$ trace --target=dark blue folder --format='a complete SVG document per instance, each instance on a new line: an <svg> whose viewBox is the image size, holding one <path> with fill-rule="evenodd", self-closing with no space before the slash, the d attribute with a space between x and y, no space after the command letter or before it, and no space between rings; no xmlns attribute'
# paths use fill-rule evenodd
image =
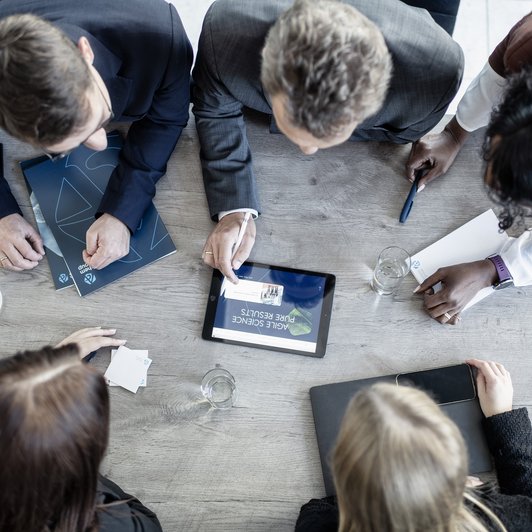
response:
<svg viewBox="0 0 532 532"><path fill-rule="evenodd" d="M108 146L106 150L95 152L82 145L64 158L54 162L42 157L21 163L24 175L39 202L42 213L55 238L71 276L81 297L86 295L151 263L177 251L166 228L153 204L146 211L135 234L131 237L129 254L125 257L101 270L93 270L83 261L82 252L85 248L85 234L94 221L97 210L113 169L117 166L123 139L118 132L108 133Z"/></svg>

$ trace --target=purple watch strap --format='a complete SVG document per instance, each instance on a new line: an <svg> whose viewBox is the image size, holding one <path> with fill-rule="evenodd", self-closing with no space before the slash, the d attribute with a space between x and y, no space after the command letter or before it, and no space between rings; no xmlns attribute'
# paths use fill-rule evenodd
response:
<svg viewBox="0 0 532 532"><path fill-rule="evenodd" d="M496 269L499 279L499 283L500 283L509 279L512 279L512 276L503 260L500 255L496 255L487 257L494 265Z"/></svg>

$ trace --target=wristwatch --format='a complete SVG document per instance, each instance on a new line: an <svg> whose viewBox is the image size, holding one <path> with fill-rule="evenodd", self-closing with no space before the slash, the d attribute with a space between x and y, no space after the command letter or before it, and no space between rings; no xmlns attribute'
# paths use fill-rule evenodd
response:
<svg viewBox="0 0 532 532"><path fill-rule="evenodd" d="M498 275L498 281L492 285L495 290L503 289L514 285L513 279L502 258L498 255L494 255L486 258L491 261L495 267Z"/></svg>

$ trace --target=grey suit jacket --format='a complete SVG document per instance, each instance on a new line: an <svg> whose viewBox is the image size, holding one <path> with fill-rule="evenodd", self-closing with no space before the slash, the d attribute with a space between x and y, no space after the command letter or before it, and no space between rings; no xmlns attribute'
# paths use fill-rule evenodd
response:
<svg viewBox="0 0 532 532"><path fill-rule="evenodd" d="M271 115L271 107L260 82L261 51L268 31L279 15L292 4L292 0L217 0L210 8L204 20L193 78L192 102L201 148L200 155L204 181L211 216L216 221L218 212L247 207L260 211L258 196L242 110L243 106ZM352 139L405 143L417 140L437 124L458 89L463 71L463 55L460 47L433 20L426 10L408 6L397 0L344 0L364 14L380 28L393 59L393 75L387 97L381 110L360 124L353 134Z"/></svg>

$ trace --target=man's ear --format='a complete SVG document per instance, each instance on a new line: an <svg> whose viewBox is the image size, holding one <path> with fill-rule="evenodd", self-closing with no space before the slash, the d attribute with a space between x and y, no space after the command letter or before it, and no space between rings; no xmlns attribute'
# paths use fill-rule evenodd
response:
<svg viewBox="0 0 532 532"><path fill-rule="evenodd" d="M92 65L94 60L94 54L87 38L83 36L78 40L77 46L84 60L90 65Z"/></svg>

